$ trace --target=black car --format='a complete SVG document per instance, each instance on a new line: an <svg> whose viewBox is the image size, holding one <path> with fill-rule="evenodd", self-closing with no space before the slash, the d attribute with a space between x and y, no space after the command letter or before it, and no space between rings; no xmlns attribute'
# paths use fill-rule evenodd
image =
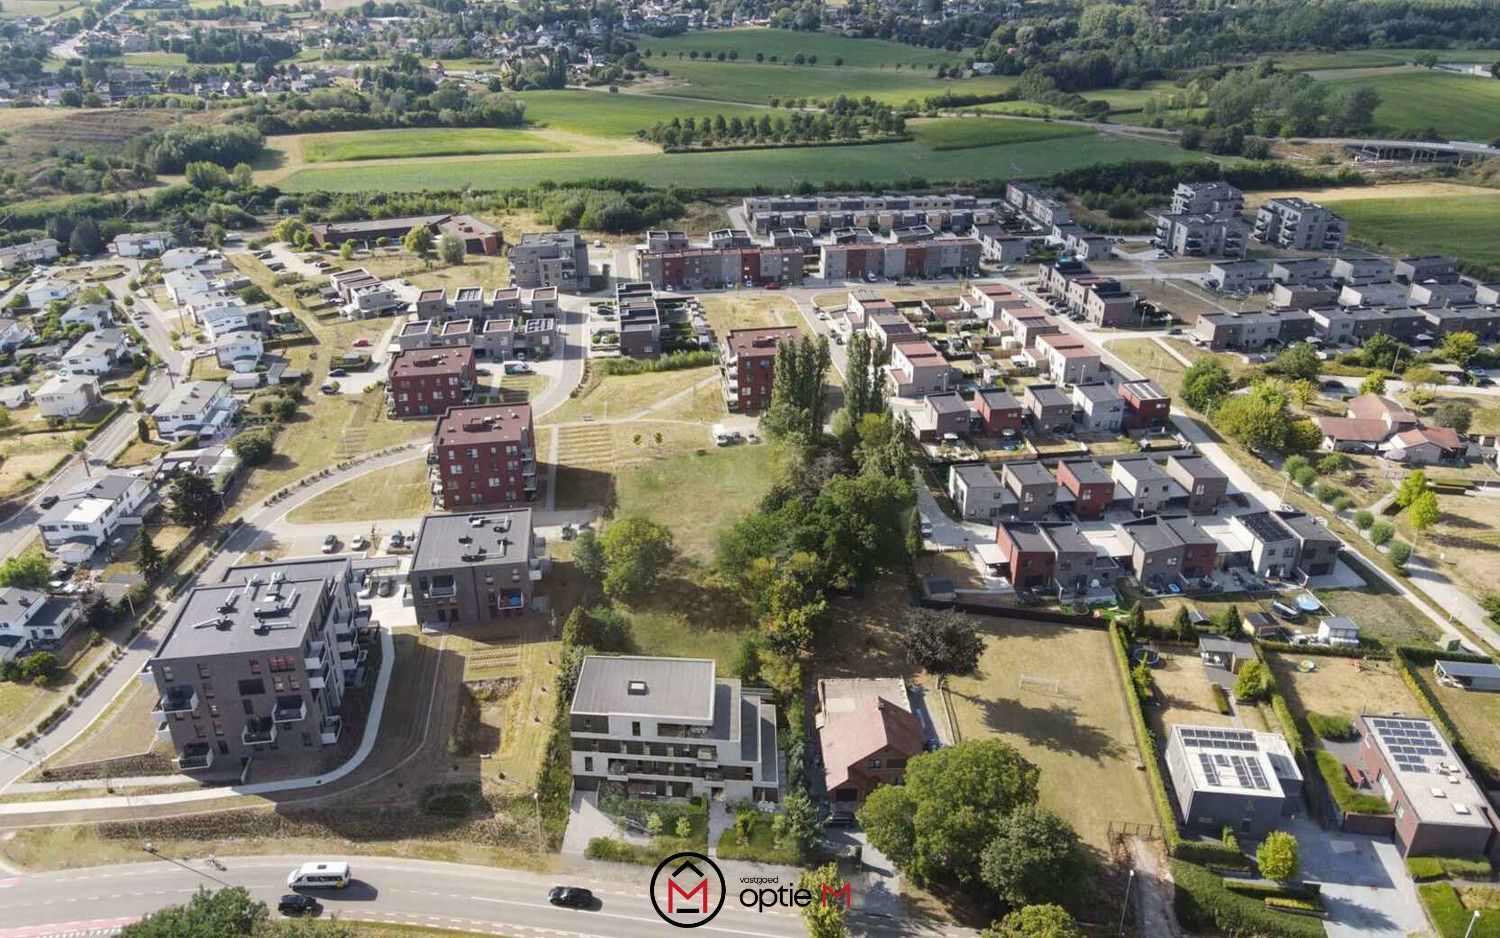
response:
<svg viewBox="0 0 1500 938"><path fill-rule="evenodd" d="M57 504L60 497L54 494L50 494L43 497L38 503L41 509L45 510L50 508Z"/></svg>
<svg viewBox="0 0 1500 938"><path fill-rule="evenodd" d="M594 896L590 890L577 887L555 886L548 893L548 901L554 905L581 909L591 907L594 901Z"/></svg>
<svg viewBox="0 0 1500 938"><path fill-rule="evenodd" d="M853 812L845 811L833 811L824 823L825 828L852 828L857 826L857 820Z"/></svg>
<svg viewBox="0 0 1500 938"><path fill-rule="evenodd" d="M300 915L315 913L318 907L318 902L313 897L299 894L286 894L281 897L278 903L278 911L285 915Z"/></svg>
<svg viewBox="0 0 1500 938"><path fill-rule="evenodd" d="M345 377L348 373L346 369L342 368L334 368L327 373L331 377Z"/></svg>

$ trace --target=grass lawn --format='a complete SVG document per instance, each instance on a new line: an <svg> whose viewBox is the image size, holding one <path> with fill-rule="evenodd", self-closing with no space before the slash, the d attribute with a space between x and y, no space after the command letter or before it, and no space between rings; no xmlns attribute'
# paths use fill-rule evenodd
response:
<svg viewBox="0 0 1500 938"><path fill-rule="evenodd" d="M695 581L696 571L680 564L658 586L651 596L630 605L616 604L629 619L634 643L633 653L711 659L716 661L719 675L729 675L735 663L741 634L756 627L753 618L737 598Z"/></svg>
<svg viewBox="0 0 1500 938"><path fill-rule="evenodd" d="M714 365L698 368L633 375L603 376L591 370L579 393L565 404L543 417L544 423L566 423L586 419L620 418L640 413L716 375L718 370Z"/></svg>
<svg viewBox="0 0 1500 938"><path fill-rule="evenodd" d="M1318 666L1314 672L1301 673L1295 667L1305 657L1268 652L1266 657L1294 713L1300 715L1310 712L1353 718L1365 712L1384 712L1421 713L1421 707L1390 662L1331 657L1307 657Z"/></svg>
<svg viewBox="0 0 1500 938"><path fill-rule="evenodd" d="M960 150L1062 137L1091 135L1091 131L1087 128L1070 125L988 118L949 118L936 120L912 122L907 127L921 144L933 150Z"/></svg>
<svg viewBox="0 0 1500 938"><path fill-rule="evenodd" d="M1399 66L1411 62L1416 55L1424 51L1433 52L1441 62L1463 62L1488 61L1494 56L1489 50L1442 49L1428 50L1404 49L1358 49L1333 52L1301 52L1281 54L1274 56L1282 67L1288 70L1307 70L1360 68L1374 66Z"/></svg>
<svg viewBox="0 0 1500 938"><path fill-rule="evenodd" d="M1063 628L1056 625L984 618L976 622L987 641L977 677L950 678L951 699L962 739L998 737L1010 742L1041 768L1041 803L1070 821L1087 844L1103 855L1109 854L1108 827L1111 821L1153 822L1154 814L1144 775L1135 768L1139 759L1107 631ZM1061 692L1018 684L1022 676L1061 681Z"/></svg>
<svg viewBox="0 0 1500 938"><path fill-rule="evenodd" d="M75 433L66 431L8 435L0 438L0 497L7 497L29 486L33 480L46 476L58 462L71 454Z"/></svg>
<svg viewBox="0 0 1500 938"><path fill-rule="evenodd" d="M432 510L428 466L424 459L417 458L368 473L353 481L342 484L296 508L287 519L295 524L326 523L368 520L372 521L418 517Z"/></svg>
<svg viewBox="0 0 1500 938"><path fill-rule="evenodd" d="M711 560L718 534L753 509L770 486L776 459L772 445L748 445L711 450L700 455L695 452L683 453L622 471L616 478L617 515L644 515L671 529L677 547L685 557L705 562Z"/></svg>
<svg viewBox="0 0 1500 938"><path fill-rule="evenodd" d="M649 50L654 58L664 58L676 63L678 53L698 52L701 58L734 51L741 62L753 62L759 52L771 66L773 57L789 62L797 55L817 56L819 66L835 68L835 59L841 59L844 67L893 67L898 63L909 69L918 66L960 63L961 57L951 53L903 43L876 39L854 38L823 32L759 28L744 28L686 33L668 37L643 37L636 42L643 55Z"/></svg>
<svg viewBox="0 0 1500 938"><path fill-rule="evenodd" d="M1395 67L1388 70L1388 74L1329 79L1326 83L1340 90L1357 86L1373 88L1381 97L1374 116L1375 132L1387 134L1408 134L1434 129L1444 139L1488 141L1500 136L1500 81L1416 68ZM1495 58L1491 51L1487 60Z"/></svg>
<svg viewBox="0 0 1500 938"><path fill-rule="evenodd" d="M842 94L852 97L869 97L884 103L901 104L947 93L966 94L999 94L1014 86L1017 79L1006 75L954 80L934 78L935 71L888 68L864 68L781 65L695 61L684 59L660 63L675 81L654 93L721 101L764 104L775 98L830 99Z"/></svg>
<svg viewBox="0 0 1500 938"><path fill-rule="evenodd" d="M585 135L605 137L634 137L637 130L649 128L659 121L668 122L674 117L710 117L722 113L727 118L735 116L759 118L765 109L719 103L702 103L635 94L610 94L606 92L578 90L546 90L520 93L519 97L525 105L528 123Z"/></svg>
<svg viewBox="0 0 1500 938"><path fill-rule="evenodd" d="M1409 644L1428 645L1440 635L1436 626L1403 597L1393 592L1381 591L1368 587L1364 589L1314 591L1331 614L1350 617L1361 625L1361 634L1392 644Z"/></svg>
<svg viewBox="0 0 1500 938"><path fill-rule="evenodd" d="M1169 726L1176 724L1189 724L1215 726L1232 726L1234 722L1231 716L1220 714L1216 706L1202 662L1195 650L1187 646L1159 646L1162 664L1151 672L1158 688L1157 704L1146 708L1147 719L1158 738L1165 740Z"/></svg>
<svg viewBox="0 0 1500 938"><path fill-rule="evenodd" d="M661 421L640 420L616 424L577 424L559 427L556 507L560 509L595 507L611 512L616 504L616 479L629 466L670 459L684 452L710 447L709 427Z"/></svg>
<svg viewBox="0 0 1500 938"><path fill-rule="evenodd" d="M495 744L486 750L492 756L479 762L487 780L504 778L530 789L536 784L557 703L555 694L550 691L561 646L556 642L521 642L468 633L471 629L452 632L445 649L465 656L464 682L481 682L481 721L489 730L482 736Z"/></svg>
<svg viewBox="0 0 1500 938"><path fill-rule="evenodd" d="M60 662L67 662L66 666L60 668L52 684L42 687L0 681L0 741L0 745L9 746L16 735L32 728L33 723L63 702L74 692L80 679L94 669L113 646L107 641L92 647L88 646L89 630L79 627L72 632L57 653Z"/></svg>
<svg viewBox="0 0 1500 938"><path fill-rule="evenodd" d="M714 333L722 340L732 329L763 328L787 325L794 325L806 332L805 321L792 300L781 297L763 295L753 296L740 296L733 294L716 294L699 297L705 316Z"/></svg>
<svg viewBox="0 0 1500 938"><path fill-rule="evenodd" d="M1491 693L1467 691L1442 685L1436 681L1433 667L1413 668L1414 674L1442 704L1466 742L1470 751L1493 772L1500 764L1500 696Z"/></svg>
<svg viewBox="0 0 1500 938"><path fill-rule="evenodd" d="M773 830L773 815L756 812L755 819L747 837L741 837L737 829L732 827L725 831L717 846L717 856L722 859L737 860L747 860L764 863L787 865L798 865L796 850L778 843Z"/></svg>
<svg viewBox="0 0 1500 938"><path fill-rule="evenodd" d="M951 151L932 151L916 142L834 147L805 147L702 153L520 158L486 161L427 161L417 169L399 164L297 170L280 183L287 191L408 191L422 189L503 188L532 185L544 181L566 182L604 178L637 180L648 185L667 187L688 180L701 187L742 189L753 186L781 189L833 181L864 181L874 185L919 176L928 182L1033 177L1098 163L1141 159L1179 161L1202 157L1167 143L1099 134ZM691 107L674 100L675 109L659 113L666 119ZM702 114L731 113L727 107L704 108ZM628 134L644 124L634 120L620 130ZM582 120L615 120L590 114Z"/></svg>
<svg viewBox="0 0 1500 938"><path fill-rule="evenodd" d="M73 10L80 5L74 2L59 2L59 0L6 0L0 7L0 19L16 19L30 17L49 17Z"/></svg>
<svg viewBox="0 0 1500 938"><path fill-rule="evenodd" d="M1423 560L1437 567L1475 597L1500 592L1500 511L1495 499L1478 496L1437 494L1441 514L1438 523L1416 538ZM1411 542L1414 535L1403 511L1395 519L1401 537Z"/></svg>
<svg viewBox="0 0 1500 938"><path fill-rule="evenodd" d="M126 53L122 56L124 65L139 67L185 68L188 64L186 53L158 52L146 52L144 53Z"/></svg>
<svg viewBox="0 0 1500 938"><path fill-rule="evenodd" d="M304 158L311 163L396 158L513 153L534 153L560 151L567 147L520 130L488 128L414 128L373 130L318 134L305 137L303 143Z"/></svg>
<svg viewBox="0 0 1500 938"><path fill-rule="evenodd" d="M1081 95L1088 100L1104 101L1109 104L1111 113L1128 113L1142 110L1148 101L1158 96L1170 95L1179 90L1173 82L1164 80L1144 83L1139 89L1114 88L1085 92Z"/></svg>

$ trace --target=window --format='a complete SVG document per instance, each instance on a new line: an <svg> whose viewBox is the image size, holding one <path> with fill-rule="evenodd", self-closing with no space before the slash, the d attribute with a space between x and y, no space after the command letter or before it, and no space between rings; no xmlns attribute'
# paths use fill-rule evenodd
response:
<svg viewBox="0 0 1500 938"><path fill-rule="evenodd" d="M868 767L871 769L880 769L882 765L881 759L875 758L870 760Z"/></svg>
<svg viewBox="0 0 1500 938"><path fill-rule="evenodd" d="M254 658L246 660L249 673L253 675L257 675L261 673L261 666L259 660Z"/></svg>
<svg viewBox="0 0 1500 938"><path fill-rule="evenodd" d="M242 708L246 716L254 716L254 705L253 701L247 699L242 701Z"/></svg>
<svg viewBox="0 0 1500 938"><path fill-rule="evenodd" d="M632 721L631 728L631 736L641 736L641 723L638 721Z"/></svg>
<svg viewBox="0 0 1500 938"><path fill-rule="evenodd" d="M586 756L584 759L584 771L587 773L591 773L594 771L593 766L593 756Z"/></svg>
<svg viewBox="0 0 1500 938"><path fill-rule="evenodd" d="M209 677L209 669L206 664L199 663L197 666L198 675L200 679L205 679Z"/></svg>
<svg viewBox="0 0 1500 938"><path fill-rule="evenodd" d="M268 660L269 670L274 673L290 671L296 669L296 659L289 656L271 656Z"/></svg>

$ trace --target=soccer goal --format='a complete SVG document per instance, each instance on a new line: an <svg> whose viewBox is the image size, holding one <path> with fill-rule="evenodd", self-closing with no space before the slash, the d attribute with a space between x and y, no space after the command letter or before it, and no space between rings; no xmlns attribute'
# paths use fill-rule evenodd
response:
<svg viewBox="0 0 1500 938"><path fill-rule="evenodd" d="M1022 674L1019 679L1019 689L1024 690L1028 688L1048 691L1055 695L1061 695L1061 684L1060 679L1031 676Z"/></svg>

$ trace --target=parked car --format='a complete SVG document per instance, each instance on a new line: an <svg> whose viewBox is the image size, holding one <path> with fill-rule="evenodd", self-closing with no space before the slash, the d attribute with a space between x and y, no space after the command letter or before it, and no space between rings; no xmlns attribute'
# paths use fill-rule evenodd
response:
<svg viewBox="0 0 1500 938"><path fill-rule="evenodd" d="M371 341L366 338L361 338L353 341L353 346L361 348L368 347L371 345Z"/></svg>
<svg viewBox="0 0 1500 938"><path fill-rule="evenodd" d="M278 903L278 911L284 915L293 916L315 914L319 905L316 899L310 896L292 893L281 896Z"/></svg>
<svg viewBox="0 0 1500 938"><path fill-rule="evenodd" d="M40 508L44 510L49 509L58 503L60 497L55 494L50 494L43 497L38 503Z"/></svg>
<svg viewBox="0 0 1500 938"><path fill-rule="evenodd" d="M395 579L392 577L383 577L380 582L378 593L383 598L393 596L395 588Z"/></svg>
<svg viewBox="0 0 1500 938"><path fill-rule="evenodd" d="M368 540L365 536L361 535L355 537L350 544L351 549L355 551L364 551L368 549L370 545Z"/></svg>
<svg viewBox="0 0 1500 938"><path fill-rule="evenodd" d="M857 820L853 812L838 810L832 812L824 823L825 828L852 828L857 826Z"/></svg>
<svg viewBox="0 0 1500 938"><path fill-rule="evenodd" d="M368 576L365 581L363 586L359 593L359 599L368 599L374 596L376 591L376 578L372 576Z"/></svg>
<svg viewBox="0 0 1500 938"><path fill-rule="evenodd" d="M342 368L333 368L328 373L329 377L333 377L335 378L347 376L348 373L346 369Z"/></svg>
<svg viewBox="0 0 1500 938"><path fill-rule="evenodd" d="M591 891L582 887L555 886L548 892L548 900L551 904L559 906L582 909L591 907L594 902L594 897Z"/></svg>
<svg viewBox="0 0 1500 938"><path fill-rule="evenodd" d="M934 529L932 523L926 519L921 519L919 522L919 533L925 538L931 537Z"/></svg>
<svg viewBox="0 0 1500 938"><path fill-rule="evenodd" d="M338 539L334 534L330 533L324 537L321 550L325 554L330 554L336 552L338 545Z"/></svg>

